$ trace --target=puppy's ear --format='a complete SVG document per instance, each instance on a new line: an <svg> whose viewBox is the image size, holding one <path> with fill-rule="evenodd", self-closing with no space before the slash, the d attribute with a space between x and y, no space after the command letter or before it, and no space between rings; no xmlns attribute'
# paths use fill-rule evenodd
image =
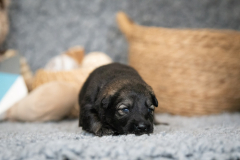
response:
<svg viewBox="0 0 240 160"><path fill-rule="evenodd" d="M157 100L155 95L153 93L152 96L152 101L154 106L157 107L158 107L158 100Z"/></svg>
<svg viewBox="0 0 240 160"><path fill-rule="evenodd" d="M104 107L102 108L107 109L110 103L110 97L104 97L101 101L101 107Z"/></svg>
<svg viewBox="0 0 240 160"><path fill-rule="evenodd" d="M96 109L101 109L99 108L106 109L109 107L112 100L111 101L111 96L106 94L102 94L100 95L99 95L95 103Z"/></svg>
<svg viewBox="0 0 240 160"><path fill-rule="evenodd" d="M152 100L153 105L156 107L158 107L158 100L157 100L153 90L152 87L151 87L147 85L147 87L150 93Z"/></svg>

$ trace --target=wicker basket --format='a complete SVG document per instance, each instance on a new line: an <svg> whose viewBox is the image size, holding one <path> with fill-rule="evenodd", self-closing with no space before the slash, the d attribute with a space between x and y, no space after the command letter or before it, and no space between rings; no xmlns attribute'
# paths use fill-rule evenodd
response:
<svg viewBox="0 0 240 160"><path fill-rule="evenodd" d="M197 115L211 114L229 111L240 111L240 32L225 30L193 29L172 29L152 27L145 27L134 24L124 13L120 12L117 15L117 20L120 28L129 42L129 59L130 65L137 69L146 82L152 86L160 104L156 111L190 116Z"/></svg>

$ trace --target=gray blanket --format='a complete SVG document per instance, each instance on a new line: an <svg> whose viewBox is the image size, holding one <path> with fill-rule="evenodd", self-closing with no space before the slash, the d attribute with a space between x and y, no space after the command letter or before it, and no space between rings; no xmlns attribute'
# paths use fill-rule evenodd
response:
<svg viewBox="0 0 240 160"><path fill-rule="evenodd" d="M227 114L208 116L187 118L187 117L165 115L158 115L157 119L170 124L167 126L161 125L156 127L154 132L151 136L146 135L138 136L133 135L121 136L106 136L99 138L83 131L78 126L77 120L42 123L29 123L7 122L0 123L0 160L22 159L36 160L51 159L71 160L78 159L95 159L114 160L161 159L169 160L176 159L196 159L211 160L215 159L240 160L240 113L234 114Z"/></svg>

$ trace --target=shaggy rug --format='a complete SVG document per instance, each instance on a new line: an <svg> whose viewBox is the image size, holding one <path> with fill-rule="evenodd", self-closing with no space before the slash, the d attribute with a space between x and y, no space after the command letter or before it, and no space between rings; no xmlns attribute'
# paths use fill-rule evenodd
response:
<svg viewBox="0 0 240 160"><path fill-rule="evenodd" d="M170 125L164 125L156 126L153 134L149 136L147 135L137 136L133 135L97 137L83 131L77 127L79 121L75 120L67 120L59 122L35 123L4 122L0 123L0 159L5 160L18 159L22 160L29 159L33 160L56 159L63 160L86 159L121 160L134 160L163 159L168 160L179 159L183 160L188 159L218 160L222 159L227 160L240 160L240 113L231 114L225 113L226 114L197 117L189 117L173 116L165 114L156 116L159 121L168 123Z"/></svg>

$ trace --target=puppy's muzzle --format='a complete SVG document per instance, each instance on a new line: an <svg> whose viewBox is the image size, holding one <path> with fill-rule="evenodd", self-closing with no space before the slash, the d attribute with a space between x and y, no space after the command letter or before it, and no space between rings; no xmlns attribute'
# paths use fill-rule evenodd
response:
<svg viewBox="0 0 240 160"><path fill-rule="evenodd" d="M146 134L147 132L147 134L150 133L150 125L143 122L139 122L141 123L135 124L134 128L135 130L135 134L138 135Z"/></svg>

